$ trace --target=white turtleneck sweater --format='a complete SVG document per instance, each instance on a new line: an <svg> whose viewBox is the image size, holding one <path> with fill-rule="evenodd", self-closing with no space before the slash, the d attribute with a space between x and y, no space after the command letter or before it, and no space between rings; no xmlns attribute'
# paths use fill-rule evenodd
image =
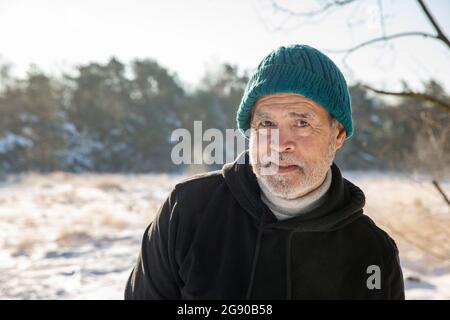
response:
<svg viewBox="0 0 450 320"><path fill-rule="evenodd" d="M326 175L324 182L316 189L304 196L296 199L289 200L273 195L267 187L257 177L257 180L261 190L261 200L266 204L276 217L279 220L283 220L291 218L313 210L321 205L326 199L325 195L330 188L332 177L331 166Z"/></svg>

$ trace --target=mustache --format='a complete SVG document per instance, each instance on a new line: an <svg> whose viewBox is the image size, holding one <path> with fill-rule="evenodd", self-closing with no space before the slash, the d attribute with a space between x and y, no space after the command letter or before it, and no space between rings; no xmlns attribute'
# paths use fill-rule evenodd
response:
<svg viewBox="0 0 450 320"><path fill-rule="evenodd" d="M261 156L260 161L261 166L266 168L272 165L276 165L278 166L281 162L283 166L287 166L294 165L299 167L302 168L305 166L304 162L299 159L292 154L280 153L282 154L274 155L267 155Z"/></svg>

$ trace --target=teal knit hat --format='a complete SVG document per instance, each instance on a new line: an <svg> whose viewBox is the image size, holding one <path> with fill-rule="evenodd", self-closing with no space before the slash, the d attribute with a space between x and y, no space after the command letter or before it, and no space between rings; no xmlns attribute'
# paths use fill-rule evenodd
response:
<svg viewBox="0 0 450 320"><path fill-rule="evenodd" d="M251 112L252 108L259 97L279 93L294 93L302 95L320 104L346 128L346 140L351 137L353 132L351 100L347 85L343 75L332 60L318 50L306 45L291 45L281 47L272 52L262 60L248 82L237 113L237 124L240 131L245 135L245 131L250 128Z"/></svg>

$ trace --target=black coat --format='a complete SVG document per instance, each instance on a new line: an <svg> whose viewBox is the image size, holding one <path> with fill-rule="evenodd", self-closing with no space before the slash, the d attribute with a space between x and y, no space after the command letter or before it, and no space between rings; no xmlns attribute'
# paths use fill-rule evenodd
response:
<svg viewBox="0 0 450 320"><path fill-rule="evenodd" d="M337 166L332 164L332 181L325 203L311 212L280 222L260 199L260 189L249 164L247 150L235 162L227 164L220 170L195 176L178 183L174 188L145 232L139 257L126 286L125 299L404 299L404 286L397 248L393 240L368 217L362 213L366 198L359 188L343 178ZM372 276L377 272L369 268L374 265L379 267L380 288L368 287L367 282L376 283ZM238 164L244 159L246 164Z"/></svg>

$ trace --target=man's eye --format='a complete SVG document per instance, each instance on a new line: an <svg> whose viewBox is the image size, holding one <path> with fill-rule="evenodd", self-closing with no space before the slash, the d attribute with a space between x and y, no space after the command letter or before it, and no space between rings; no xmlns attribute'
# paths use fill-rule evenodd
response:
<svg viewBox="0 0 450 320"><path fill-rule="evenodd" d="M274 125L275 124L271 121L265 120L266 121L261 121L259 124L259 126L264 127L273 127Z"/></svg>
<svg viewBox="0 0 450 320"><path fill-rule="evenodd" d="M308 122L302 120L298 120L297 122L296 120L296 126L302 128L307 127L309 125Z"/></svg>

